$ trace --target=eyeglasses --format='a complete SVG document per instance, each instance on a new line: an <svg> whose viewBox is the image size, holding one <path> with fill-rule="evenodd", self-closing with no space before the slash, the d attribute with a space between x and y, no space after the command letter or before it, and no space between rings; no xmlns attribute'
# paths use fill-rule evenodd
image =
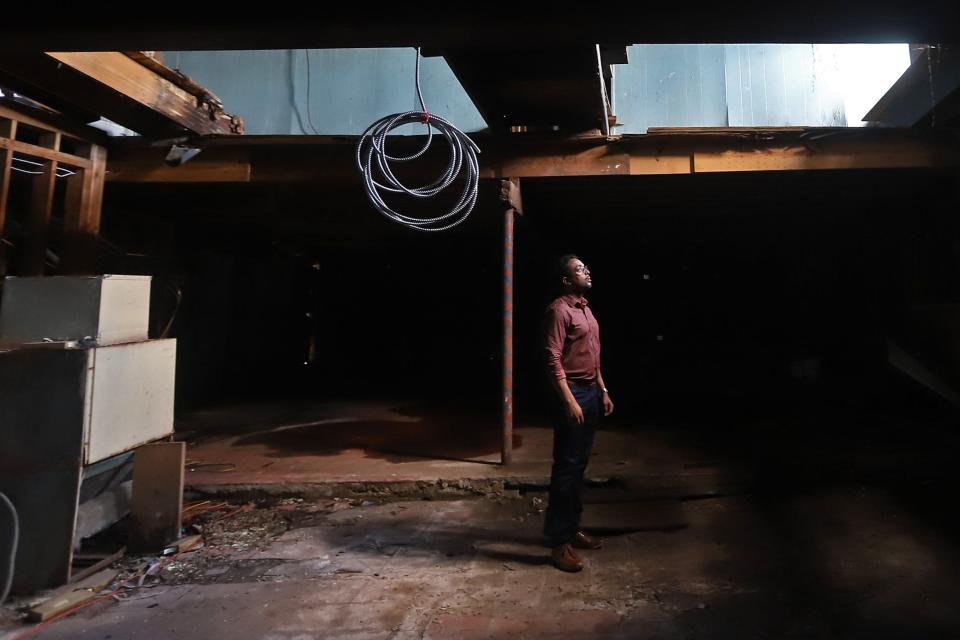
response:
<svg viewBox="0 0 960 640"><path fill-rule="evenodd" d="M585 265L579 265L574 269L574 273L579 275L582 274L588 274L590 273L590 269Z"/></svg>

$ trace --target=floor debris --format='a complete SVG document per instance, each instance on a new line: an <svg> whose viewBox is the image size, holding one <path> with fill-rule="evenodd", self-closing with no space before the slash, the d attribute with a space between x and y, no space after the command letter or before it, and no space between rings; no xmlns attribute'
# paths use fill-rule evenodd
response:
<svg viewBox="0 0 960 640"><path fill-rule="evenodd" d="M61 613L74 608L96 597L98 593L111 584L117 578L119 571L106 569L83 580L63 587L52 593L48 599L28 610L27 619L32 622L42 622L48 620Z"/></svg>
<svg viewBox="0 0 960 640"><path fill-rule="evenodd" d="M146 627L165 637L204 640L240 628L244 638L313 638L324 628L323 637L443 640L457 638L652 638L670 640L707 637L728 640L747 638L955 637L960 629L960 615L949 596L960 588L960 554L953 534L902 508L895 494L856 484L773 498L742 496L687 501L682 505L687 528L604 536L604 549L582 552L587 567L574 576L554 570L541 534L543 498L397 501L381 500L364 507L362 499L278 500L249 503L216 501L197 507L187 526L201 530L205 543L175 557L128 557L116 565L122 581L136 575L143 583L59 621L39 633L40 640L94 640L135 637ZM0 615L0 640L26 628ZM927 487L934 506L943 486ZM903 620L909 620L911 634L904 634ZM609 502L603 508L626 508Z"/></svg>

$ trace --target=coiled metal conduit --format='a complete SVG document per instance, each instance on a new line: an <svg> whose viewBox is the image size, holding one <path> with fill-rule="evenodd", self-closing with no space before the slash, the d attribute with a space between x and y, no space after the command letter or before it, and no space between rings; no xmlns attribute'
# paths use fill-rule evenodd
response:
<svg viewBox="0 0 960 640"><path fill-rule="evenodd" d="M356 150L356 164L363 177L365 190L374 207L384 216L411 229L427 232L445 231L461 224L469 215L475 206L478 194L479 172L477 157L480 148L457 127L445 119L427 112L420 85L420 50L418 46L416 62L416 88L421 110L393 114L377 120L364 131ZM390 162L408 162L418 159L426 153L433 141L435 129L442 135L450 148L450 160L447 167L433 183L419 187L408 187L398 180L390 166ZM416 198L431 198L451 185L465 168L466 174L463 190L452 208L443 215L425 218L402 214L389 206L382 197L382 192L403 193ZM409 123L420 123L427 126L427 139L422 148L409 156L390 156L386 149L387 137L392 130ZM379 174L374 179L374 166Z"/></svg>

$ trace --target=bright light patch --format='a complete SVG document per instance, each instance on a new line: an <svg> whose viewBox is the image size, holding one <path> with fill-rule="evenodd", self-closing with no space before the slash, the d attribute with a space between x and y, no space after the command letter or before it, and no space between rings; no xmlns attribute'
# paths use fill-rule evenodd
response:
<svg viewBox="0 0 960 640"><path fill-rule="evenodd" d="M848 126L855 127L866 125L861 120L868 112L899 78L910 64L909 44L843 44L817 45L818 52L836 61L835 74L836 85L843 99Z"/></svg>

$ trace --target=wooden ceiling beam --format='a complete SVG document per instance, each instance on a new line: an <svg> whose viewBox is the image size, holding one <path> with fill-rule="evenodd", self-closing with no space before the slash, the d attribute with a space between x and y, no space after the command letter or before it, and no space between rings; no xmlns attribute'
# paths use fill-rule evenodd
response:
<svg viewBox="0 0 960 640"><path fill-rule="evenodd" d="M242 121L218 112L209 104L121 52L101 52L31 53L3 51L0 55L0 78L8 78L20 87L19 91L30 97L45 96L104 117L148 137L177 137L186 134L207 135L232 134L242 130Z"/></svg>
<svg viewBox="0 0 960 640"><path fill-rule="evenodd" d="M482 178L692 174L698 173L866 169L960 166L960 143L948 136L908 130L787 130L662 131L657 134L625 137L608 142L603 139L550 140L545 138L486 139L481 141L480 168ZM164 162L165 150L128 148L112 151L108 182L233 183L276 183L361 184L353 159L355 141L342 137L265 137L205 140L203 151L183 166L171 167ZM434 155L429 152L412 180L428 178L438 170L444 158L442 148ZM397 154L423 145L418 136L394 143Z"/></svg>

